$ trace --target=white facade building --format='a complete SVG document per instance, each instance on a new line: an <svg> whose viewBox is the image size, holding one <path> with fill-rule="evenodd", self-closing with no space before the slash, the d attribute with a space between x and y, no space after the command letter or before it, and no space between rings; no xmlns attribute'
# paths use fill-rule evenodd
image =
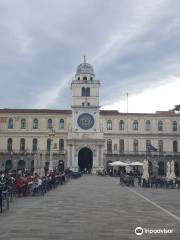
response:
<svg viewBox="0 0 180 240"><path fill-rule="evenodd" d="M132 113L121 113L115 110L100 110L99 95L100 81L95 78L95 74L92 66L84 61L83 63L78 66L75 77L71 84L72 98L71 110L28 109L0 109L0 169L14 169L16 170L24 168L28 170L36 169L35 171L43 172L45 166L47 167L50 161L53 168L62 163L73 170L83 169L85 168L90 169L94 172L100 169L106 168L108 162L117 160L130 161L142 160L148 158L153 173L162 175L165 174L167 160L175 160L175 167L176 175L180 175L180 114L173 112L159 112L146 114Z"/></svg>

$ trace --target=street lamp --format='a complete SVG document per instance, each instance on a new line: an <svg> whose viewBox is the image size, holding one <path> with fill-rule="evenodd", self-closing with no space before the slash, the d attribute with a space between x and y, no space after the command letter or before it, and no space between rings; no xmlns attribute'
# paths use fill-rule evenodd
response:
<svg viewBox="0 0 180 240"><path fill-rule="evenodd" d="M55 130L52 128L51 128L49 133L50 145L50 156L49 167L49 171L53 171L53 138L55 135Z"/></svg>

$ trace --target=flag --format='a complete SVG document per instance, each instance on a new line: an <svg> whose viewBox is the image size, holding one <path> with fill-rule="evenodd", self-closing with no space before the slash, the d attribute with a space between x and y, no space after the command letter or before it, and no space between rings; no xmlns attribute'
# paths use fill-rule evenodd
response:
<svg viewBox="0 0 180 240"><path fill-rule="evenodd" d="M154 146L150 144L148 147L148 150L152 152L153 151L157 151L158 149L154 147Z"/></svg>

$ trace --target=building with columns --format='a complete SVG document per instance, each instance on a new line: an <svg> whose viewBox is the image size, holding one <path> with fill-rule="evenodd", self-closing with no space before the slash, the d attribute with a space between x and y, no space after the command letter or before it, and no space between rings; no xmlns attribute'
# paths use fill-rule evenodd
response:
<svg viewBox="0 0 180 240"><path fill-rule="evenodd" d="M128 162L137 161L142 161L146 157L149 161L150 170L155 174L165 175L166 169L166 162L169 160L175 160L175 169L176 175L180 175L180 114L175 112L165 111L166 112L159 111L155 113L122 113L115 110L100 110L99 95L100 91L100 81L96 79L93 67L84 60L77 68L75 76L71 83L72 103L70 110L36 109L0 109L0 169L5 170L15 169L13 170L25 169L35 171L43 175L44 169L54 168L62 164L66 167L70 167L74 171L86 169L90 169L94 172L106 168L108 163L117 160Z"/></svg>

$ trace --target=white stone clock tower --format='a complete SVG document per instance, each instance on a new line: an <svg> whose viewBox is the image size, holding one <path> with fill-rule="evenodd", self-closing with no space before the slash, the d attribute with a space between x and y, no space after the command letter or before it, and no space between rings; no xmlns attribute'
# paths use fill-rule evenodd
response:
<svg viewBox="0 0 180 240"><path fill-rule="evenodd" d="M84 56L84 62L80 64L77 68L75 78L71 83L72 99L72 132L70 132L68 136L69 152L69 166L76 170L80 170L89 169L91 172L103 167L103 147L104 145L103 134L100 130L99 117L99 108L100 110L99 101L99 93L100 81L96 80L93 68L90 64L87 63Z"/></svg>
<svg viewBox="0 0 180 240"><path fill-rule="evenodd" d="M93 68L90 64L86 63L85 56L84 58L84 62L80 64L77 68L76 74L75 76L75 80L73 80L71 84L72 96L72 106L73 126L73 131L78 132L99 132L99 93L100 81L95 79L95 76Z"/></svg>

